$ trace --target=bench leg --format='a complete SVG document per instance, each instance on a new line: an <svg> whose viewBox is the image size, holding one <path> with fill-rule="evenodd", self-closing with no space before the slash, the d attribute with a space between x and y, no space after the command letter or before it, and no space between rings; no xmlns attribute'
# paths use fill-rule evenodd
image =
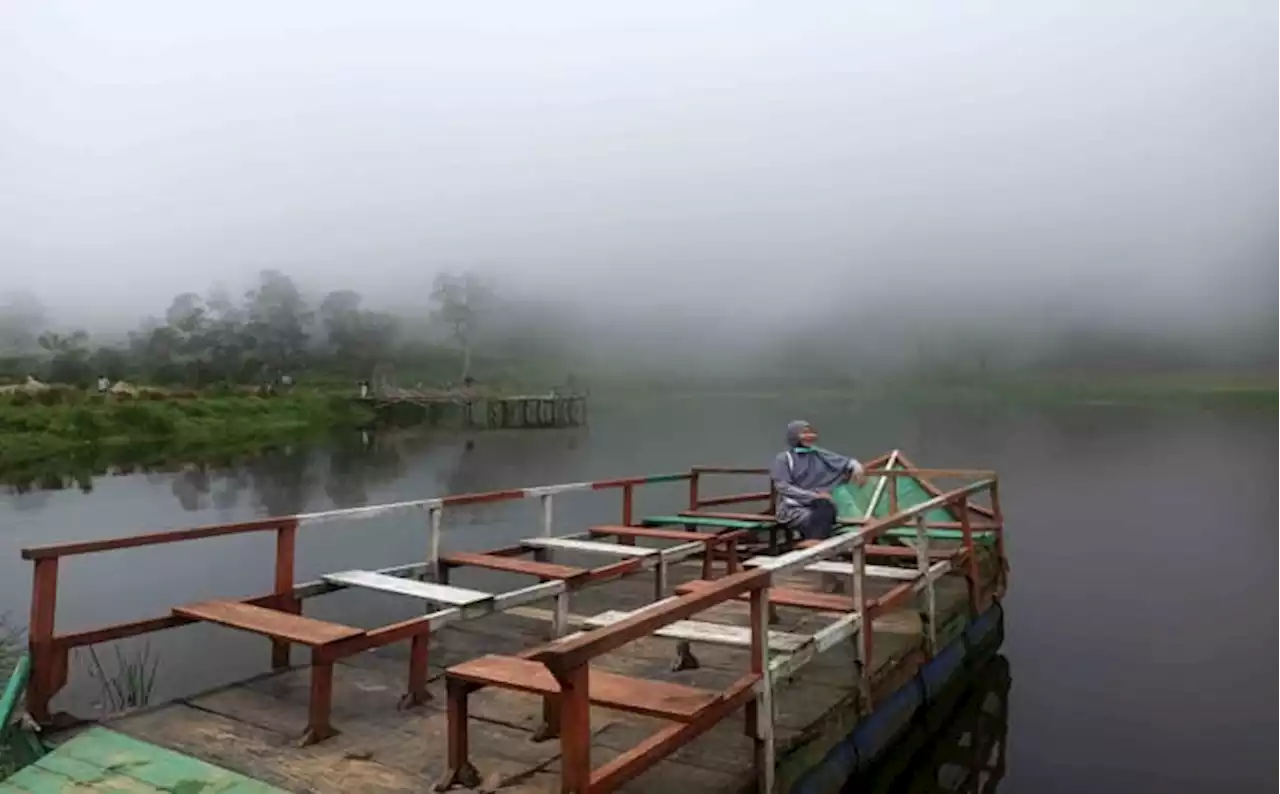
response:
<svg viewBox="0 0 1280 794"><path fill-rule="evenodd" d="M550 639L558 639L569 633L569 593L566 589L555 596L553 617L550 629Z"/></svg>
<svg viewBox="0 0 1280 794"><path fill-rule="evenodd" d="M588 667L584 665L567 671L563 676L556 676L561 688L559 707L561 711L561 737L562 794L587 794L590 786L591 764L591 746L590 707L588 691Z"/></svg>
<svg viewBox="0 0 1280 794"><path fill-rule="evenodd" d="M291 658L291 643L285 640L272 639L272 654L271 661L273 670L284 670L290 668ZM301 602L289 595L282 598L277 607L280 611L295 615L301 615Z"/></svg>
<svg viewBox="0 0 1280 794"><path fill-rule="evenodd" d="M444 791L456 785L466 788L477 788L481 782L479 773L469 760L468 733L468 697L471 687L468 683L457 679L446 678L448 731L447 732L447 759L448 767L444 775L434 786L434 791Z"/></svg>
<svg viewBox="0 0 1280 794"><path fill-rule="evenodd" d="M419 634L412 637L409 664L408 685L406 694L400 701L400 708L405 709L422 705L430 700L431 696L427 688L429 652L429 634Z"/></svg>
<svg viewBox="0 0 1280 794"><path fill-rule="evenodd" d="M533 734L532 741L541 742L560 737L561 728L560 723L560 714L557 697L545 696L542 701L543 717L542 721Z"/></svg>
<svg viewBox="0 0 1280 794"><path fill-rule="evenodd" d="M323 656L317 648L312 655L310 690L309 717L308 725L299 745L307 746L324 740L338 733L331 725L332 689L333 679L333 661Z"/></svg>

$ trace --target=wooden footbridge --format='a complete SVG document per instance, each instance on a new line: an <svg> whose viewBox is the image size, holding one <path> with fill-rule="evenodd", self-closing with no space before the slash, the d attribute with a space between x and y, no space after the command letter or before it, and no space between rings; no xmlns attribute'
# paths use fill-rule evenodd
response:
<svg viewBox="0 0 1280 794"><path fill-rule="evenodd" d="M996 478L992 472L916 469L897 451L871 461L860 515L841 517L844 531L825 541L793 543L773 520L771 490L706 497L700 489L713 476L761 476L763 469L702 467L681 473L463 495L25 549L34 566L26 710L38 723L52 724L52 699L66 683L71 650L202 621L270 639L271 676L106 720L103 728L286 790L324 792L450 790L591 792L685 790L827 792L877 755L947 682L998 644L999 604L1005 584L1003 529ZM73 556L261 531L276 537L274 585L266 595L176 605L152 617L96 629L60 633L54 629L60 561ZM389 513L424 523L424 559L389 568L340 570L297 584L293 566L299 531L319 524L348 524ZM444 517L469 506L526 499L539 505L540 530L511 545L475 553L444 550ZM302 615L303 600L351 588L389 593L427 605L424 615L365 629ZM620 519L570 534L557 534L554 503L574 492L620 491ZM662 483L685 483L688 505L672 514L636 519L635 491ZM473 587L458 578L477 569L526 580L506 589ZM371 651L407 643L408 657L393 665ZM754 502L767 504L761 513L722 513L713 509ZM964 477L968 483L942 491L931 477ZM1 792L47 790L27 787L23 770ZM291 667L294 645L307 649L309 664ZM30 774L38 778L58 766L41 760ZM378 693L400 690L399 709ZM729 716L745 709L745 723L735 727Z"/></svg>
<svg viewBox="0 0 1280 794"><path fill-rule="evenodd" d="M431 389L411 389L383 386L374 391L368 391L355 399L372 406L379 414L385 414L405 406L412 406L422 412L424 421L433 425L456 421L466 427L491 429L569 427L585 425L587 417L587 400L585 394L552 392L531 394L508 394L477 388L439 390Z"/></svg>

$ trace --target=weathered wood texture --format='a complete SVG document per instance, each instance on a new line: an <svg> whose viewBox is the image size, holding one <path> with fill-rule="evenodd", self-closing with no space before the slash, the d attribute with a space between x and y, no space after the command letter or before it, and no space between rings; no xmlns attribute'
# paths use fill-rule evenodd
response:
<svg viewBox="0 0 1280 794"><path fill-rule="evenodd" d="M427 687L433 697L424 705L405 710L396 708L405 690L407 646L389 646L335 663L332 696L333 723L341 732L318 744L299 748L296 741L307 725L310 670L303 666L108 721L108 727L292 791L322 793L425 791L445 773L447 724L442 669L490 654L516 655L545 643L552 610L526 606L516 613L498 614L446 627L433 635ZM531 737L544 718L541 697L489 687L470 695L470 753L486 788L514 792L553 791L559 789L558 741L534 742ZM790 756L812 752L817 737L848 731L862 713L853 642L845 640L775 686L775 728L779 765ZM753 743L737 716L722 721L620 790L668 794L673 791L737 792L754 789ZM711 691L724 690L748 668L750 649L695 642L698 668L673 672L677 640L646 636L593 661L592 669ZM914 676L926 654L921 621L913 603L874 620L873 698L884 697ZM598 770L671 722L591 706L591 762ZM629 611L650 603L654 596L649 576L620 579L570 595L571 626L583 627L586 618L608 610ZM955 639L968 605L964 578L956 572L938 582L939 644ZM771 631L809 635L831 623L836 615L778 604ZM750 619L748 603L733 601L699 614L697 619L746 628ZM822 592L824 576L800 571L785 581L787 590ZM671 566L673 587L696 579L701 567L693 561ZM896 582L870 580L869 596L883 595ZM987 582L994 578L994 566L984 566Z"/></svg>

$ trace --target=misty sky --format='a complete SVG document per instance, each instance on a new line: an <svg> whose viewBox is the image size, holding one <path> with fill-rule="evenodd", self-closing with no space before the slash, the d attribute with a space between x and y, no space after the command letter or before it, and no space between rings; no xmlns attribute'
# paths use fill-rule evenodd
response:
<svg viewBox="0 0 1280 794"><path fill-rule="evenodd" d="M1196 317L1275 307L1277 260L1277 12L1275 2L810 2L806 3L392 2L44 2L6 2L0 27L0 261L5 289L33 289L61 315L161 313L173 293L222 281L239 288L261 267L281 267L317 290L349 285L382 302L410 302L437 269L479 264L503 274L507 284L558 290L620 314L637 299L677 307L716 297L726 318L752 306L764 314L836 310L851 315L919 292L967 305Z"/></svg>

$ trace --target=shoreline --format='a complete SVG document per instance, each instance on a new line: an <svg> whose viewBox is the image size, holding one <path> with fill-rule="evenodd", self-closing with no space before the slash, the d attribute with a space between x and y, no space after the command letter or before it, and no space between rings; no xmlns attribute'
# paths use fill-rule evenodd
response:
<svg viewBox="0 0 1280 794"><path fill-rule="evenodd" d="M129 451L144 447L160 448L162 455L202 449L214 452L232 447L244 450L313 437L336 429L361 427L373 423L373 412L355 404L351 399L328 392L300 390L268 397L230 394L166 395L124 398L66 391L57 397L45 397L43 393L0 399L0 471L29 466L57 458L94 458L114 454L129 456Z"/></svg>

